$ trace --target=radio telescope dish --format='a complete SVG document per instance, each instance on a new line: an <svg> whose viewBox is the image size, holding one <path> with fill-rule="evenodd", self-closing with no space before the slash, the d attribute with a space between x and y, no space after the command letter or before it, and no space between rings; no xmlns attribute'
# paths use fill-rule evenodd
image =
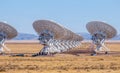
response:
<svg viewBox="0 0 120 73"><path fill-rule="evenodd" d="M44 47L41 51L40 54L43 53L48 53L46 54L51 53L56 53L66 51L69 49L73 48L78 46L83 39L83 37L77 34L76 34L73 32L64 27L59 24L49 20L38 20L34 22L33 23L33 27L39 36L40 43L44 45Z"/></svg>
<svg viewBox="0 0 120 73"><path fill-rule="evenodd" d="M86 26L86 27L88 31L92 36L92 38L91 38L93 42L93 44L97 45L96 46L96 49L94 51L92 55L95 55L97 51L99 51L102 49L100 48L104 48L102 50L104 50L106 55L108 52L109 51L111 50L107 48L104 43L105 41L105 39L109 39L114 37L117 33L116 29L110 25L106 23L99 21L90 21L92 22L88 22Z"/></svg>
<svg viewBox="0 0 120 73"><path fill-rule="evenodd" d="M17 33L16 29L6 23L0 22L0 32L2 32L6 35L6 39L11 39L15 37L16 35L17 37Z"/></svg>
<svg viewBox="0 0 120 73"><path fill-rule="evenodd" d="M33 23L33 27L38 34L39 35L42 31L47 30L48 30L53 33L55 39L59 39L62 40L60 39L67 40L72 40L73 39L73 35L76 36L74 35L78 35L65 28L59 25L59 24L49 20L38 20ZM82 41L83 39L81 36L77 36L80 38L78 39Z"/></svg>
<svg viewBox="0 0 120 73"><path fill-rule="evenodd" d="M3 47L5 49L7 49L5 50L10 52L10 49L5 46L5 44L4 44L6 39L11 39L16 36L17 36L17 31L11 26L6 23L2 22L0 22L0 46L1 44L0 48L0 52L1 54L4 53Z"/></svg>
<svg viewBox="0 0 120 73"><path fill-rule="evenodd" d="M117 34L117 32L115 28L106 23L98 21L91 21L93 22L88 22L88 25L87 23L86 27L90 34L91 32L92 36L94 33L100 31L105 33L106 35L106 37L107 39L112 38Z"/></svg>

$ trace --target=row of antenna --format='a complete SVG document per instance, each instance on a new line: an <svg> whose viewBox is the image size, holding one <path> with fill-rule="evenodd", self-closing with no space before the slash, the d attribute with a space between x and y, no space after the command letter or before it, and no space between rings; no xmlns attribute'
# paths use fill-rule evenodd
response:
<svg viewBox="0 0 120 73"><path fill-rule="evenodd" d="M44 48L38 53L41 54L45 54L56 53L66 51L72 48L79 46L81 41L83 40L83 37L79 35L64 27L63 27L59 24L55 22L48 20L38 20L34 22L33 23L33 27L39 36L39 39L40 43L44 45ZM88 31L92 36L92 39L95 45L99 46L101 47L95 48L99 50L102 46L103 45L104 47L104 41L105 39L109 39L115 36L117 33L116 29L108 24L100 21L92 21L87 23L86 27ZM13 37L17 36L17 30L8 24L3 22L0 22L0 42L2 42L1 44L5 43L3 41L3 40L10 39L15 38ZM34 54L36 55L32 55L35 56L39 54Z"/></svg>

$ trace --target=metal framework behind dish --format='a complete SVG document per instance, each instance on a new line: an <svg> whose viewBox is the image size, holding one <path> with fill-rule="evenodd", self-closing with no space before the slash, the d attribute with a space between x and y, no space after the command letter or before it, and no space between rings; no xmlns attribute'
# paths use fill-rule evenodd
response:
<svg viewBox="0 0 120 73"><path fill-rule="evenodd" d="M10 49L5 46L5 41L7 38L6 39L7 35L4 32L0 32L0 53L4 53L4 49L5 49L10 52ZM3 48L5 48L3 49Z"/></svg>
<svg viewBox="0 0 120 73"><path fill-rule="evenodd" d="M101 49L102 47L105 52L106 50L106 53L109 51L111 50L107 48L104 43L107 36L106 34L101 31L99 31L93 34L91 39L92 39L93 42L96 46L95 52L102 50Z"/></svg>
<svg viewBox="0 0 120 73"><path fill-rule="evenodd" d="M109 53L107 52L111 50L110 49L106 47L104 41L105 43L105 39L107 39L111 37L111 38L115 36L117 32L116 31L113 27L103 22L97 21L91 21L93 22L89 22L87 25L87 28L90 33L92 34L92 38L91 39L96 46L96 48L92 54L90 55L96 55L96 51L97 52L102 50L105 51L105 54ZM111 33L114 32L113 34L109 35L107 35ZM107 30L109 27L110 31ZM93 26L95 27L92 27ZM102 28L103 27L105 28ZM111 31L113 32L110 32Z"/></svg>
<svg viewBox="0 0 120 73"><path fill-rule="evenodd" d="M33 56L42 55L47 55L51 54L64 52L75 47L79 46L82 39L81 37L76 34L74 34L74 36L79 36L77 38L73 37L72 36L72 35L70 36L69 34L68 37L72 37L73 38L61 39L64 38L66 38L66 35L65 37L63 36L67 34L65 33L64 32L62 37L62 38L58 38L55 37L55 33L54 32L47 29L42 30L44 31L40 31L39 35L39 39L40 43L44 45L43 49L38 53L33 55ZM71 32L68 30L65 29L67 28L59 27L63 29L61 30L66 30L67 32ZM47 21L49 20L42 20L46 22ZM50 21L50 23L55 23L51 21ZM59 35L61 35L60 33Z"/></svg>

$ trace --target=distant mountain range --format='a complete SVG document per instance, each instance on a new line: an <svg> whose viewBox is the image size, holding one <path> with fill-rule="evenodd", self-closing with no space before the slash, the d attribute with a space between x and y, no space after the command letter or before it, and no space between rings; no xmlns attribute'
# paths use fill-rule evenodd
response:
<svg viewBox="0 0 120 73"><path fill-rule="evenodd" d="M12 40L34 40L38 38L38 36L33 34L22 33L18 33L18 35Z"/></svg>
<svg viewBox="0 0 120 73"><path fill-rule="evenodd" d="M114 40L120 40L120 34L118 35L111 39Z"/></svg>
<svg viewBox="0 0 120 73"><path fill-rule="evenodd" d="M90 40L91 39L91 35L87 33L83 32L79 33L76 33L80 35L85 39L83 40Z"/></svg>
<svg viewBox="0 0 120 73"><path fill-rule="evenodd" d="M18 36L13 39L14 40L35 40L39 37L37 35L24 33L19 33ZM83 40L90 40L91 39L91 35L87 33L83 32L81 33L76 33L80 35L85 39ZM112 40L120 40L120 34L111 39Z"/></svg>

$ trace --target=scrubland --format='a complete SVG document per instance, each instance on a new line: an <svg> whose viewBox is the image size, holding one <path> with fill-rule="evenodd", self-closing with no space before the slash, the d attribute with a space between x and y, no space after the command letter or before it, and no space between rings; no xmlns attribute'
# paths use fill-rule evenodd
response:
<svg viewBox="0 0 120 73"><path fill-rule="evenodd" d="M106 43L107 47L111 49L111 50L108 55L105 55L104 52L99 53L97 56L90 56L90 53L91 49L89 49L90 44L88 43L84 43L79 47L70 50L70 51L63 53L56 54L52 56L47 56L31 57L31 55L40 51L40 50L43 46L37 43L9 43L5 44L11 49L11 53L5 52L8 54L6 55L1 55L0 58L0 73L120 73L120 43ZM26 56L10 56L14 54L23 54Z"/></svg>

